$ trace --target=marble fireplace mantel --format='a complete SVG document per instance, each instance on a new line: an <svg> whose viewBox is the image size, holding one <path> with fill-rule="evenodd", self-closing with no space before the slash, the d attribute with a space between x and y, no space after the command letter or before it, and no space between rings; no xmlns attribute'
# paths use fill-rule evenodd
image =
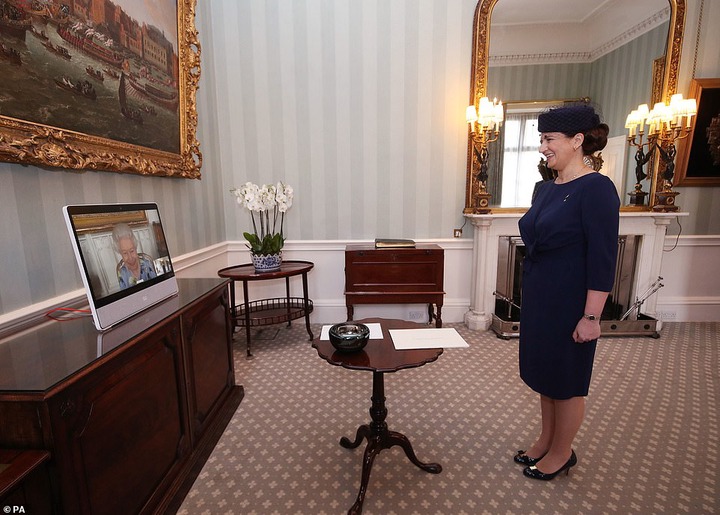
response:
<svg viewBox="0 0 720 515"><path fill-rule="evenodd" d="M471 306L464 318L467 327L474 330L486 330L490 327L492 314L495 308L495 298L492 292L496 289L498 266L499 238L507 236L519 236L518 221L524 213L499 213L480 215L464 215L473 224L473 248L471 286ZM660 275L664 243L667 227L677 216L686 216L687 213L667 212L620 212L620 235L641 235L638 263L635 278L635 292L644 292ZM653 317L656 313L657 295L653 295L646 300L642 307L642 312Z"/></svg>

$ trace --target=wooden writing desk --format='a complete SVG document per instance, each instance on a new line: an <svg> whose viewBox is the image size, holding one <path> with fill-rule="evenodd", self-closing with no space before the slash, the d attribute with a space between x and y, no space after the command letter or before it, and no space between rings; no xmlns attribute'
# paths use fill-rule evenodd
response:
<svg viewBox="0 0 720 515"><path fill-rule="evenodd" d="M444 251L440 246L433 244L419 244L413 248L377 248L372 244L348 245L345 252L345 294L348 320L353 320L353 305L358 304L388 304L419 303L428 304L428 313L430 322L435 317L436 327L442 327L442 318L441 313L444 295ZM433 312L433 303L438 311Z"/></svg>

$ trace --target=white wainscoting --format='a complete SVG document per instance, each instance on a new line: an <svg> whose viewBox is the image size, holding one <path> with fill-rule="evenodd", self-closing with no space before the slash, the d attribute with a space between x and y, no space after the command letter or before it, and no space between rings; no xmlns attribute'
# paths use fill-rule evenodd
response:
<svg viewBox="0 0 720 515"><path fill-rule="evenodd" d="M720 263L720 236L691 236L665 236L661 273L664 286L656 295L656 315L664 321L720 321L720 275L717 270ZM309 260L316 266L308 275L310 296L315 308L310 320L315 323L332 323L345 320L346 314L344 295L344 249L347 244L368 243L368 240L334 240L330 241L286 241L283 259ZM445 300L443 308L443 322L462 322L470 306L473 242L469 239L440 239L436 240L417 240L424 243L436 243L445 249ZM228 266L250 262L249 254L243 242L231 241L217 244L174 258L173 265L179 278L202 277L215 277L218 269ZM78 289L16 311L0 314L0 335L18 331L43 320L44 313L56 307L76 307L86 303L84 290ZM426 313L421 305L380 305L376 306L355 306L356 318L375 316L410 319L410 314L422 311L426 321ZM250 284L251 300L284 295L284 280ZM293 293L301 294L300 278L290 283ZM238 299L242 298L242 290L238 289ZM487 262L497 262L495 256Z"/></svg>
<svg viewBox="0 0 720 515"><path fill-rule="evenodd" d="M665 321L720 321L720 236L694 236L666 236L665 241L661 274L664 286L659 292L656 308L658 318Z"/></svg>
<svg viewBox="0 0 720 515"><path fill-rule="evenodd" d="M371 240L330 240L326 241L286 241L283 251L283 260L304 260L313 262L315 267L308 275L309 295L315 305L310 321L318 323L334 323L346 320L347 316L344 293L344 251L347 244L371 243ZM417 243L436 243L445 250L445 297L442 313L443 322L461 322L469 307L470 289L470 268L472 249L472 239L441 239L437 240L416 240ZM357 305L354 309L354 317L358 319L375 316L427 322L427 308L422 305ZM284 296L285 281L250 282L249 293L251 300ZM228 242L228 265L250 262L249 253L242 242ZM291 278L291 294L298 296L302 294L300 277ZM236 293L238 299L242 299L242 288L238 285Z"/></svg>

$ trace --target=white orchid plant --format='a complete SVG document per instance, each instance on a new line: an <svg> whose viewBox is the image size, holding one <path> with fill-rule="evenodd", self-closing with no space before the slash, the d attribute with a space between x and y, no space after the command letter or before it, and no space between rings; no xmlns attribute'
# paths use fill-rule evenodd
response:
<svg viewBox="0 0 720 515"><path fill-rule="evenodd" d="M281 182L275 185L269 184L259 186L249 181L238 188L234 188L229 191L235 196L238 204L250 211L253 225L254 233L244 232L243 235L248 242L247 246L254 255L268 255L280 253L285 241L283 230L285 213L292 205L294 195L293 188Z"/></svg>

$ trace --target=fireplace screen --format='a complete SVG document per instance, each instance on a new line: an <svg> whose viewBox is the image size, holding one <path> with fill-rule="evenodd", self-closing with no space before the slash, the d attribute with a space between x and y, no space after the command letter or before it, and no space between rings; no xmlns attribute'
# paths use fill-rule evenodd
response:
<svg viewBox="0 0 720 515"><path fill-rule="evenodd" d="M523 260L525 256L525 248L520 237L514 236L502 236L499 243L497 282L494 294L496 299L492 328L496 333L509 336L517 336L519 329L520 312L522 304L521 286ZM602 316L604 322L620 321L632 306L636 294L634 290L636 269L641 239L641 235L621 235L619 239L617 267L613 288L608 297ZM635 321L643 316L634 311L624 318Z"/></svg>

